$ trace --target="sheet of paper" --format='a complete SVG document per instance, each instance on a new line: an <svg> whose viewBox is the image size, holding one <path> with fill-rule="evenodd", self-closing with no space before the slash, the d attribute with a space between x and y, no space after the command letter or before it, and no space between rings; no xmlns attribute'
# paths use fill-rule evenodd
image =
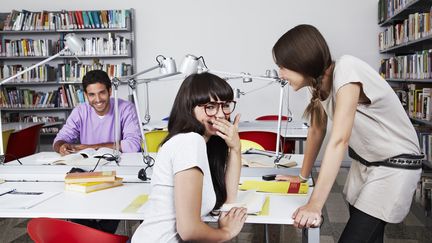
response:
<svg viewBox="0 0 432 243"><path fill-rule="evenodd" d="M38 192L22 192L18 191L17 190L18 194L8 193L1 196L0 197L0 208L3 209L27 209L35 206L61 193L62 192L43 192L39 194Z"/></svg>

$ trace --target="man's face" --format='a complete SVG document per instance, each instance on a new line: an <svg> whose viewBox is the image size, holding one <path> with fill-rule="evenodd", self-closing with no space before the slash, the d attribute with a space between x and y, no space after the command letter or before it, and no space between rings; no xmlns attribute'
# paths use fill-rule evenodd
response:
<svg viewBox="0 0 432 243"><path fill-rule="evenodd" d="M110 103L111 89L107 89L105 85L101 83L95 83L87 86L86 91L85 93L89 103L95 110L97 114L102 116L108 113L108 112L110 108Z"/></svg>

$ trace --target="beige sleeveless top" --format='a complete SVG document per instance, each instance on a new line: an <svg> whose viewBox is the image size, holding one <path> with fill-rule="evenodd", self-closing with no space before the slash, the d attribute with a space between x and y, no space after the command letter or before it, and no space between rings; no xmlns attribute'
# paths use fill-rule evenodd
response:
<svg viewBox="0 0 432 243"><path fill-rule="evenodd" d="M370 104L358 104L349 145L355 152L368 161L372 162L381 160L404 153L413 154L421 154L416 133L408 117L395 93L384 79L366 63L352 56L345 55L336 61L333 77L333 86L329 97L321 102L329 119L333 120L337 91L344 85L350 83L361 83L364 93L371 102ZM370 215L390 223L400 223L408 213L417 184L420 177L421 170L412 170L393 168L381 166L377 167L373 166L367 167L357 162L353 162L350 169L344 189L347 201L356 208Z"/></svg>

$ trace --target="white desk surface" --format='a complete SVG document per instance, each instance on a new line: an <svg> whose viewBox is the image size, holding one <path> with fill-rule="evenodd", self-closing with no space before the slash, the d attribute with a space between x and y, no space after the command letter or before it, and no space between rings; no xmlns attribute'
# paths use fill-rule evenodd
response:
<svg viewBox="0 0 432 243"><path fill-rule="evenodd" d="M73 166L36 165L36 156L44 156L44 152L21 159L23 165L13 162L0 166L0 178L7 180L0 187L17 189L18 191L59 192L57 195L29 209L10 209L0 208L0 218L28 218L41 217L64 218L99 219L142 220L142 212L126 213L122 212L138 195L150 193L150 183L141 181L136 178L138 170L143 168L140 153L123 154L121 166L113 165L106 165L99 168L105 170L116 170L118 175L125 178L123 186L86 194L64 190L64 175ZM248 216L246 223L273 224L293 224L291 216L295 209L307 202L314 188L310 188L308 195L280 195L270 194L270 207L268 216ZM298 175L299 168L243 168L241 181L249 179L258 179L267 174L287 174ZM308 229L309 241L319 242L319 228ZM214 217L206 217L204 221L214 221ZM304 155L295 155L302 159Z"/></svg>
<svg viewBox="0 0 432 243"><path fill-rule="evenodd" d="M143 220L143 214L138 212L130 213L126 213L122 212L138 195L150 193L150 183L126 183L122 186L94 192L88 194L70 191L65 191L63 182L8 182L0 184L0 188L13 188L23 192L60 192L57 195L39 204L27 209L10 209L0 208L0 218L29 218L40 217L63 218L100 219ZM269 216L259 216L249 215L245 223L272 224L292 224L293 222L291 215L298 207L304 205L310 196L313 189L312 187L307 195L283 195L269 194L270 198ZM215 218L208 216L205 221L211 221ZM242 178L243 180L254 178Z"/></svg>
<svg viewBox="0 0 432 243"><path fill-rule="evenodd" d="M9 181L64 181L65 174L73 167L79 167L90 171L95 166L79 166L57 165L41 165L40 158L52 156L56 154L55 152L43 152L22 158L20 160L24 165L20 165L17 161L12 161L0 167L0 178ZM118 176L123 177L125 182L142 182L137 176L139 170L145 167L143 162L141 153L123 153L121 156L121 161L119 166L112 162L102 166L98 166L97 171L110 171L115 170ZM290 168L254 168L242 167L242 176L261 176L267 174L287 174L298 175L299 172L302 165L304 155L300 154L292 154L290 159L298 162L297 166ZM151 178L152 170L151 168L147 170L147 173ZM157 156L153 153L150 155L154 158Z"/></svg>

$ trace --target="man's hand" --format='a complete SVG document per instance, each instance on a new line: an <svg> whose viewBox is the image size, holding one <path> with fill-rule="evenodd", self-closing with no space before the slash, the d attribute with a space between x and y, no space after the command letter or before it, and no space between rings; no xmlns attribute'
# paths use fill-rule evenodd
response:
<svg viewBox="0 0 432 243"><path fill-rule="evenodd" d="M76 151L73 144L63 143L65 144L62 144L59 148L59 152L62 156L72 153L76 152Z"/></svg>

